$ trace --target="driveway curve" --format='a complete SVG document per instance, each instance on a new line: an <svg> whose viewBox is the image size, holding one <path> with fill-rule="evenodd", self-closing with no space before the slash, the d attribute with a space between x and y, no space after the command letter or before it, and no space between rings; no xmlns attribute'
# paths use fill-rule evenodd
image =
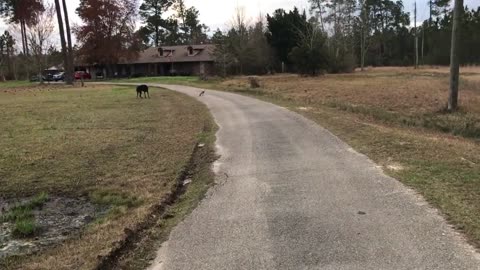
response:
<svg viewBox="0 0 480 270"><path fill-rule="evenodd" d="M217 145L221 157L215 165L217 185L211 189L198 207L172 231L168 241L160 249L151 269L175 270L180 269L350 269L480 269L480 255L458 234L446 223L444 219L419 196L396 180L385 175L380 168L365 156L360 154L319 125L287 109L252 98L229 93L207 90L205 96L197 97L203 89L181 86L151 84L195 97L207 105L219 126Z"/></svg>

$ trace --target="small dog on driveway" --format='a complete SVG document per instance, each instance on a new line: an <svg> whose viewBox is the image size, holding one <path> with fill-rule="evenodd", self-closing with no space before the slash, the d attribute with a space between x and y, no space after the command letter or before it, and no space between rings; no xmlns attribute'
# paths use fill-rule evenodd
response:
<svg viewBox="0 0 480 270"><path fill-rule="evenodd" d="M138 85L136 89L137 95L137 99L138 97L142 98L142 94L143 92L146 99L148 95L148 98L150 98L149 93L149 89L147 85L139 85L139 87Z"/></svg>

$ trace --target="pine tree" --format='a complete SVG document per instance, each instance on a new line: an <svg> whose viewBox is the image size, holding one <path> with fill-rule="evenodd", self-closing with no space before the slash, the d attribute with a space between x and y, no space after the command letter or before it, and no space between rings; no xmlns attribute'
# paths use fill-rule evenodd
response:
<svg viewBox="0 0 480 270"><path fill-rule="evenodd" d="M172 6L173 2L170 0L145 0L140 7L140 15L146 25L142 29L143 34L147 37L144 39L149 41L152 40L154 46L158 47L165 40L166 30L168 22L161 16Z"/></svg>

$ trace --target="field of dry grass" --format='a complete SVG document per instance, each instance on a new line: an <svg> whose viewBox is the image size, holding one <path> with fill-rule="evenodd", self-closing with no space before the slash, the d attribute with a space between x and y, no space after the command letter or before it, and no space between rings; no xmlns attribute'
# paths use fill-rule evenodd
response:
<svg viewBox="0 0 480 270"><path fill-rule="evenodd" d="M86 88L66 88L59 86L0 88L0 168L0 198L19 198L45 192L50 196L79 197L87 198L93 202L111 207L107 216L97 220L84 229L82 233L56 247L27 258L7 260L2 266L23 269L93 269L100 257L109 253L126 234L146 218L152 205L159 203L173 188L179 175L187 163L197 142L205 137L205 126L213 124L205 106L188 97L165 90L151 89L151 99L136 99L133 88L102 86L90 86Z"/></svg>
<svg viewBox="0 0 480 270"><path fill-rule="evenodd" d="M460 89L460 111L452 114L444 113L448 92L448 68L424 68L417 70L410 68L371 68L366 71L349 74L328 75L316 78L306 78L293 75L260 76L261 88L251 90L246 77L238 77L225 80L219 83L212 83L211 87L223 90L249 95L278 104L304 115L330 130L360 152L365 154L384 168L386 172L422 194L432 205L437 207L457 230L464 232L471 244L480 247L480 67L463 68Z"/></svg>
<svg viewBox="0 0 480 270"><path fill-rule="evenodd" d="M358 72L350 74L328 75L317 78L308 77L304 78L293 75L266 76L261 78L262 86L262 94L279 97L308 106L328 106L365 115L387 123L419 127L437 130L467 137L480 138L480 68L466 68L463 72L461 84L460 103L461 108L459 112L449 115L442 113L446 106L448 95L448 69L444 68L435 69L431 68L416 70L412 68L377 68L362 72ZM222 82L223 87L227 89L244 89L249 87L246 78L235 78Z"/></svg>

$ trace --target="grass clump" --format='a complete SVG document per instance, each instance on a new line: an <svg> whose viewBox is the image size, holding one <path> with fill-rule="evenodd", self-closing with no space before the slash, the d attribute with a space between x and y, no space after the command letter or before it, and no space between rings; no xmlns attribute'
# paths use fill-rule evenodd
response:
<svg viewBox="0 0 480 270"><path fill-rule="evenodd" d="M20 238L26 237L30 237L34 235L38 229L38 227L35 222L36 221L32 218L28 218L24 219L16 220L15 225L13 231L13 235Z"/></svg>
<svg viewBox="0 0 480 270"><path fill-rule="evenodd" d="M142 203L140 199L139 199L135 196L107 191L96 191L90 194L91 201L97 204L103 205L114 206L122 206L133 207L138 206Z"/></svg>
<svg viewBox="0 0 480 270"><path fill-rule="evenodd" d="M33 216L32 208L24 207L26 206L20 205L22 206L17 206L13 208L4 215L1 218L2 222L14 222L18 220L22 220L32 218Z"/></svg>
<svg viewBox="0 0 480 270"><path fill-rule="evenodd" d="M1 222L14 222L13 236L17 237L28 237L34 235L38 228L35 221L33 210L40 208L48 201L49 197L47 193L43 192L26 202L15 206L11 209L4 215L0 217Z"/></svg>
<svg viewBox="0 0 480 270"><path fill-rule="evenodd" d="M37 208L42 206L49 200L49 196L47 193L43 192L41 192L30 200L27 204L30 208Z"/></svg>

